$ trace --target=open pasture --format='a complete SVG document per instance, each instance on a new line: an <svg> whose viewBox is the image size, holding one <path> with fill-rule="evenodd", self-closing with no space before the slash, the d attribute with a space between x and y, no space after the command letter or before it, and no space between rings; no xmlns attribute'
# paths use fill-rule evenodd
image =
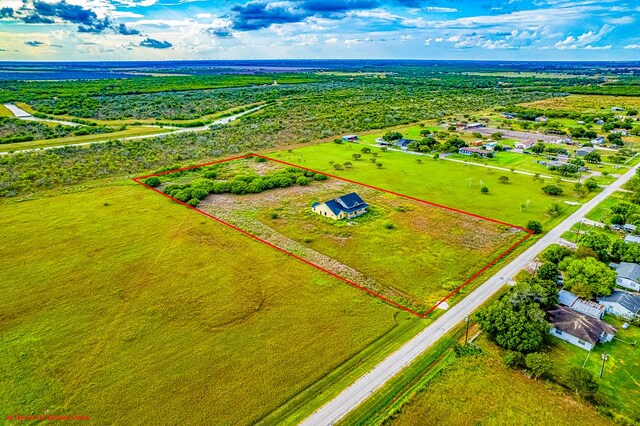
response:
<svg viewBox="0 0 640 426"><path fill-rule="evenodd" d="M162 191L183 202L187 201L202 211L323 269L396 304L422 315L429 312L441 301L454 294L479 271L526 238L528 234L522 229L438 206L364 185L333 178L317 180L318 174L273 162L265 162L263 157L247 157L187 171L162 174ZM334 199L355 192L370 206L365 214L353 218L335 220L312 211L312 205ZM300 184L261 190L251 189L284 176ZM209 194L200 196L202 202L194 203L184 191L197 192L199 188L207 187ZM247 190L241 190L242 182L248 182Z"/></svg>

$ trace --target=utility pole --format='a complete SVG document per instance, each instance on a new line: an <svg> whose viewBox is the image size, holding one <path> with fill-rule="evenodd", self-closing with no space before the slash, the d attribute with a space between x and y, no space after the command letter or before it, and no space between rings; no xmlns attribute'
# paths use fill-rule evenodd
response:
<svg viewBox="0 0 640 426"><path fill-rule="evenodd" d="M602 356L602 364L599 377L602 378L603 374L603 372L606 360L608 359L609 354L602 353L604 354L600 355Z"/></svg>
<svg viewBox="0 0 640 426"><path fill-rule="evenodd" d="M578 241L580 234L582 222L582 220L581 218L578 222L578 230L576 235L576 239L575 241L577 245Z"/></svg>
<svg viewBox="0 0 640 426"><path fill-rule="evenodd" d="M467 316L466 318L465 316L466 326L465 344L465 346L466 346L468 342L469 323L470 318Z"/></svg>

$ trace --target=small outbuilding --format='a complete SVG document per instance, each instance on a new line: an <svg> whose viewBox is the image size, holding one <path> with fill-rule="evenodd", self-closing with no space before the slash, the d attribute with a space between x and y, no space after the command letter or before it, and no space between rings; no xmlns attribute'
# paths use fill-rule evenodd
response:
<svg viewBox="0 0 640 426"><path fill-rule="evenodd" d="M585 300L570 292L565 290L560 290L559 295L559 303L579 313L600 319L604 316L605 310L605 306L595 302Z"/></svg>
<svg viewBox="0 0 640 426"><path fill-rule="evenodd" d="M360 138L356 135L346 135L342 137L342 141L349 142L354 142L358 140Z"/></svg>
<svg viewBox="0 0 640 426"><path fill-rule="evenodd" d="M369 205L363 201L361 197L354 192L320 203L317 202L313 204L311 208L313 212L332 219L337 220L359 216L367 212Z"/></svg>

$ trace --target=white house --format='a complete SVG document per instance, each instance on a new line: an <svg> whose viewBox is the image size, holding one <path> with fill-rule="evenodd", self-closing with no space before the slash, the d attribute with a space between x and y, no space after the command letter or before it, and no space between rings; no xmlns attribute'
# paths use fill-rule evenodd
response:
<svg viewBox="0 0 640 426"><path fill-rule="evenodd" d="M552 335L567 342L586 350L591 351L598 342L607 342L613 339L618 329L599 319L578 313L564 306L558 306L548 312L553 328L549 331Z"/></svg>
<svg viewBox="0 0 640 426"><path fill-rule="evenodd" d="M517 142L514 144L514 148L517 149L525 150L531 148L534 144L535 146L535 142L531 140L527 140L525 141Z"/></svg>
<svg viewBox="0 0 640 426"><path fill-rule="evenodd" d="M570 308L576 312L600 319L604 316L605 310L605 306L595 302L585 300L570 292L565 290L560 290L559 295L559 303Z"/></svg>
<svg viewBox="0 0 640 426"><path fill-rule="evenodd" d="M619 264L612 264L617 273L617 277L616 282L618 286L632 290L636 291L640 291L640 265L634 263L622 262Z"/></svg>
<svg viewBox="0 0 640 426"><path fill-rule="evenodd" d="M621 317L632 320L638 316L640 312L640 295L620 290L616 290L609 296L603 297L599 299L599 302L606 307L606 312Z"/></svg>

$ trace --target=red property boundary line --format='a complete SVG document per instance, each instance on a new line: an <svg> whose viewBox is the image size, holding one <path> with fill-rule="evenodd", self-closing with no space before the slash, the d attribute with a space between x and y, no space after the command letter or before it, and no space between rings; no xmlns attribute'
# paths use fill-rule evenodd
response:
<svg viewBox="0 0 640 426"><path fill-rule="evenodd" d="M449 299L506 256L533 235L533 231L522 227L472 213L428 201L345 178L269 157L259 154L251 153L248 154L181 168L156 173L134 178L133 181L173 201L199 213L249 237L328 274L395 307L422 318L426 317L440 305ZM145 179L204 167L221 163L250 158L251 157L259 157L266 160L328 176L332 178L380 191L428 205L502 225L527 233L527 234L469 278L424 313L421 314L388 298L335 273L244 230L222 219L194 207L142 182Z"/></svg>

